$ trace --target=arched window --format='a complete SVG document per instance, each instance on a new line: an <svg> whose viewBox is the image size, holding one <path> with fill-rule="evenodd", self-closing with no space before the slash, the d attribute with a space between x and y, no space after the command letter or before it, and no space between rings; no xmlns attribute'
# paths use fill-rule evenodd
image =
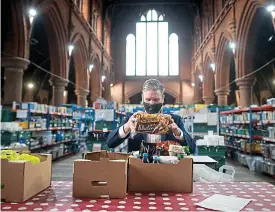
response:
<svg viewBox="0 0 275 212"><path fill-rule="evenodd" d="M129 34L126 39L126 75L129 76L134 76L135 74L135 36L133 34Z"/></svg>
<svg viewBox="0 0 275 212"><path fill-rule="evenodd" d="M164 22L164 16L157 13L156 10L149 10L147 13L141 16L140 21L136 23L136 40L133 34L129 34L126 39L126 76L134 76L132 75L140 76L165 76L172 75L174 76L179 74L179 68L178 37L175 33L171 34L169 39L168 28L168 22Z"/></svg>
<svg viewBox="0 0 275 212"><path fill-rule="evenodd" d="M178 36L174 33L170 35L169 40L169 69L170 75L174 75L174 76L179 74L178 69L179 71L179 57L178 40Z"/></svg>

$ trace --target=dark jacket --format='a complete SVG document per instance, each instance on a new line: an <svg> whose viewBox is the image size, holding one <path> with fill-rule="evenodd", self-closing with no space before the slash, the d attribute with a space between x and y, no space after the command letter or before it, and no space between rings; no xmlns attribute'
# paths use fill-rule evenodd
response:
<svg viewBox="0 0 275 212"><path fill-rule="evenodd" d="M124 140L128 138L128 152L137 151L140 149L141 141L146 139L145 135L141 133L137 133L133 138L130 137L130 133L124 138L120 138L118 134L119 132L119 127L111 132L108 137L106 142L109 148L114 148L118 146L122 143L124 142ZM190 148L190 152L193 153L196 151L196 146L195 142L191 137L186 131L183 123L180 116L172 114L171 115L174 121L177 125L182 131L184 140L183 141L177 140L170 129L167 134L161 136L161 141L166 141L170 140L171 141L175 141L179 142L182 146L189 146ZM131 113L127 113L125 118L121 126L128 122L129 118L133 115Z"/></svg>

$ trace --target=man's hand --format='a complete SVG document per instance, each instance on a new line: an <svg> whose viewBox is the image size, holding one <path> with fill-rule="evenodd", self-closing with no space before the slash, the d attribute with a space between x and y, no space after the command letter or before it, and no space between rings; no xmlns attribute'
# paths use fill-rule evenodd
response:
<svg viewBox="0 0 275 212"><path fill-rule="evenodd" d="M124 125L124 130L126 134L130 133L131 131L135 131L137 123L137 119L136 117L137 113L134 113L129 119L127 123L125 124Z"/></svg>
<svg viewBox="0 0 275 212"><path fill-rule="evenodd" d="M173 121L169 126L170 130L171 129L175 136L180 136L181 134L181 130L174 121L175 120L171 120Z"/></svg>

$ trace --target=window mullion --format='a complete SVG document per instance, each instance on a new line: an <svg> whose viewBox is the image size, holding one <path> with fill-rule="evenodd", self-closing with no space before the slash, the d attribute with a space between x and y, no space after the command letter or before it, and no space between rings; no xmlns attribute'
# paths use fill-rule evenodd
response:
<svg viewBox="0 0 275 212"><path fill-rule="evenodd" d="M157 22L157 76L159 76L159 22Z"/></svg>
<svg viewBox="0 0 275 212"><path fill-rule="evenodd" d="M146 35L145 40L146 40L145 45L146 45L145 48L145 70L146 68L145 76L149 75L147 73L148 69L147 71L147 20L146 22L146 32L145 37Z"/></svg>

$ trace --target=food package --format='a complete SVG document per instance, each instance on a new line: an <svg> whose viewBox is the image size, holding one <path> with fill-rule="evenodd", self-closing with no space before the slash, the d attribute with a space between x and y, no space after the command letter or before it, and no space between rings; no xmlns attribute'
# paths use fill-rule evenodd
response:
<svg viewBox="0 0 275 212"><path fill-rule="evenodd" d="M152 114L142 113L143 112L136 114L137 120L136 132L152 134L166 134L169 130L168 126L173 122L171 116L166 114Z"/></svg>
<svg viewBox="0 0 275 212"><path fill-rule="evenodd" d="M40 163L40 158L32 155L26 154L24 153L20 154L12 150L2 150L1 153L0 158L4 159L8 159L10 161L29 161L33 164L37 164Z"/></svg>

